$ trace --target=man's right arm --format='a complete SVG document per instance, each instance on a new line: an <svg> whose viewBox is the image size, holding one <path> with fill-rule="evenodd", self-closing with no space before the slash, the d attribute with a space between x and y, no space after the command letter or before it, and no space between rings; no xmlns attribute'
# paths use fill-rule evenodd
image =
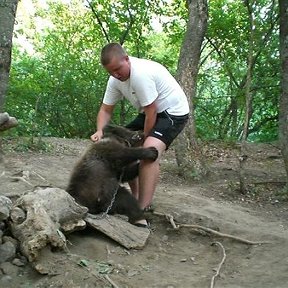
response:
<svg viewBox="0 0 288 288"><path fill-rule="evenodd" d="M115 105L108 105L103 103L101 106L97 116L97 131L90 137L92 141L96 142L100 140L103 136L103 131L104 127L108 124L111 118L114 108Z"/></svg>

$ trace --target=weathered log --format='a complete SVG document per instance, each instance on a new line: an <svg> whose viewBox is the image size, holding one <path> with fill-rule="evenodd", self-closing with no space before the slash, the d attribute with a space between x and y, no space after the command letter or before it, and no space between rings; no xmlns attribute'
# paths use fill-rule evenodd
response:
<svg viewBox="0 0 288 288"><path fill-rule="evenodd" d="M103 233L114 240L119 243L123 246L128 249L143 249L150 234L150 230L147 228L142 228L132 225L128 221L112 215L107 215L106 217L99 219L99 216L97 215L88 214L85 220L90 226Z"/></svg>
<svg viewBox="0 0 288 288"><path fill-rule="evenodd" d="M66 240L63 233L68 233L77 230L84 229L86 226L84 219L88 211L86 207L81 206L64 190L57 188L39 188L17 199L12 208L10 216L11 220L10 224L12 233L20 242L20 248L22 253L27 257L30 262L36 261L42 249L47 246L61 248L66 248Z"/></svg>
<svg viewBox="0 0 288 288"><path fill-rule="evenodd" d="M0 131L4 131L14 127L18 125L18 122L16 118L14 117L8 116L10 115L6 112L4 113L0 113Z"/></svg>

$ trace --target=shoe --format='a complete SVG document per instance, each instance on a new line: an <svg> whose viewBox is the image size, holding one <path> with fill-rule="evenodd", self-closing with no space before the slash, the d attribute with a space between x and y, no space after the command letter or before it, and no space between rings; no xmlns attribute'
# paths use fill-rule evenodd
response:
<svg viewBox="0 0 288 288"><path fill-rule="evenodd" d="M144 212L153 212L155 210L152 204L148 206L143 209Z"/></svg>
<svg viewBox="0 0 288 288"><path fill-rule="evenodd" d="M139 222L133 223L133 225L138 227L145 228L149 228L150 226L146 219L140 219L142 220L138 220L144 222L144 221L147 223L143 223Z"/></svg>
<svg viewBox="0 0 288 288"><path fill-rule="evenodd" d="M139 223L135 223L132 225L142 228L149 228L149 224L148 223L146 224Z"/></svg>

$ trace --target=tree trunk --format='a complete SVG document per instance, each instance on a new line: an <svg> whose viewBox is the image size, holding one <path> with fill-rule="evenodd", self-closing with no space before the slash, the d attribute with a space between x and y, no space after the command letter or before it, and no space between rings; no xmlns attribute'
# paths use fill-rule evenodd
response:
<svg viewBox="0 0 288 288"><path fill-rule="evenodd" d="M196 127L194 117L194 109L193 100L196 95L196 88L200 57L202 44L207 28L208 9L207 0L187 0L187 4L189 11L189 18L187 24L187 28L182 45L179 58L177 72L177 79L187 96L190 108L190 119L185 129L178 137L176 141L176 158L178 166L181 168L181 172L186 176L191 176L194 178L200 178L207 173L207 169L202 160L201 152L196 139Z"/></svg>
<svg viewBox="0 0 288 288"><path fill-rule="evenodd" d="M287 184L288 182L288 0L279 0L280 16L280 49L281 71L281 90L279 110L279 136L283 158L284 160L287 177Z"/></svg>
<svg viewBox="0 0 288 288"><path fill-rule="evenodd" d="M6 91L7 91L9 75L11 60L11 53L13 32L15 17L17 8L18 0L0 0L0 112L3 112L3 108Z"/></svg>
<svg viewBox="0 0 288 288"><path fill-rule="evenodd" d="M251 87L252 81L253 59L253 54L254 30L254 20L253 13L252 9L254 1L250 1L248 0L244 2L247 7L248 14L249 20L249 31L250 35L249 36L247 64L247 70L245 88L245 98L246 102L245 109L245 116L244 123L242 140L246 142L249 134L249 125L252 114L252 98Z"/></svg>
<svg viewBox="0 0 288 288"><path fill-rule="evenodd" d="M253 6L254 0L250 1L248 0L244 2L247 7L249 22L249 31L250 35L249 36L247 64L247 70L245 87L245 116L243 128L242 140L239 159L240 163L239 172L239 180L240 186L239 184L240 193L245 194L247 190L245 175L247 155L246 152L247 139L249 134L249 127L250 121L252 114L252 96L251 89L252 79L253 63L253 59L254 25L254 20L252 8Z"/></svg>
<svg viewBox="0 0 288 288"><path fill-rule="evenodd" d="M0 114L4 110L3 106L4 106L5 95L7 90L9 77L9 73L11 64L11 53L13 32L14 24L16 13L17 8L18 0L0 0ZM0 174L3 169L3 164L2 140L0 137Z"/></svg>

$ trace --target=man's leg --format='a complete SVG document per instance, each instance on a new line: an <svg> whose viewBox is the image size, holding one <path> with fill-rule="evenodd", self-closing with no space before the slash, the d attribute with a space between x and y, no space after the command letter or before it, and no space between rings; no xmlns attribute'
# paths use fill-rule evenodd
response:
<svg viewBox="0 0 288 288"><path fill-rule="evenodd" d="M158 182L160 169L159 164L160 158L162 154L166 149L166 145L160 140L156 138L148 136L145 141L143 147L154 147L158 150L159 154L158 159L154 162L147 160L143 160L140 162L139 177L139 195L138 200L140 208L144 209L151 204L156 187Z"/></svg>
<svg viewBox="0 0 288 288"><path fill-rule="evenodd" d="M129 186L131 190L133 196L138 200L139 198L139 177L136 178L130 181L128 181Z"/></svg>

